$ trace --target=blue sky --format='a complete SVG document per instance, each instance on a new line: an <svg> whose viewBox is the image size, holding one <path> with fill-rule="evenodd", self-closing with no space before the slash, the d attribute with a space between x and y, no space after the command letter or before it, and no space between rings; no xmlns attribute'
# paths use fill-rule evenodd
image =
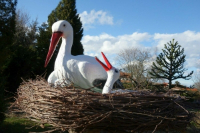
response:
<svg viewBox="0 0 200 133"><path fill-rule="evenodd" d="M192 70L197 71L196 65L200 60L200 1L198 0L77 0L76 5L77 11L80 15L84 29L84 35L82 39L82 43L86 52L84 53L92 56L97 55L99 58L102 50L108 57L113 64L117 65L115 61L115 57L120 50L132 47L145 48L149 48L153 50L156 46L158 48L158 52L163 48L164 44L168 42L174 38L185 49L186 59L185 67L190 71ZM18 4L17 8L21 9L29 14L32 20L37 18L39 23L46 22L51 11L55 9L60 0L18 0ZM178 80L182 83L180 84L189 85L193 84L192 80Z"/></svg>

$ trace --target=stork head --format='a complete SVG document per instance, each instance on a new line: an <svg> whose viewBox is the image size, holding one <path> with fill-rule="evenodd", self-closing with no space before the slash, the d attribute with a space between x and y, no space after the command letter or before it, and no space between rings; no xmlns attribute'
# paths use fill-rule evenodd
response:
<svg viewBox="0 0 200 133"><path fill-rule="evenodd" d="M108 76L107 81L104 87L106 87L106 89L103 89L103 93L109 93L111 90L115 81L117 81L119 79L120 73L118 69L112 66L102 51L101 53L106 63L106 65L102 62L96 57L95 58L102 66L105 70L106 71Z"/></svg>
<svg viewBox="0 0 200 133"><path fill-rule="evenodd" d="M56 46L58 43L61 37L65 38L66 39L69 35L73 35L73 29L70 23L65 20L60 20L56 22L52 25L52 35L49 49L46 59L45 63L45 67L47 66L55 50Z"/></svg>

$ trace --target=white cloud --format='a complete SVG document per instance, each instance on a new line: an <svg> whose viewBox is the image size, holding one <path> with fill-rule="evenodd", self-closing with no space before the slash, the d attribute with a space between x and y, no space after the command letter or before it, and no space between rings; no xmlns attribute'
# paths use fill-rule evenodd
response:
<svg viewBox="0 0 200 133"><path fill-rule="evenodd" d="M142 44L147 44L149 48L150 47L154 47L157 46L158 50L158 54L160 53L162 48L164 48L164 44L165 44L170 41L174 38L184 49L184 54L186 54L186 62L184 63L185 67L189 70L186 73L190 72L191 70L195 70L195 66L196 68L199 62L200 65L200 32L189 31L185 31L185 32L173 34L163 34L157 33L152 35L148 33L141 33L135 32L131 34L127 34L118 36L113 36L106 33L101 34L97 36L95 36L87 35L83 37L82 42L86 54L89 55L93 56L97 56L102 60L100 52L104 52L112 64L116 64L114 59L115 59L116 55L120 50L133 47L138 48L145 48L148 47ZM180 80L182 82L188 85L192 84L192 83L191 79L190 81Z"/></svg>
<svg viewBox="0 0 200 133"><path fill-rule="evenodd" d="M114 36L104 33L98 36L93 36L87 35L83 37L82 42L84 49L86 55L95 56L97 56L100 60L104 61L101 55L101 52L105 52L104 53L111 63L113 65L116 67L117 67L117 65L115 59L116 56L121 50L132 47L139 48L139 47L143 48L142 43L144 41L148 41L150 38L152 36L147 33L142 33L134 32L133 34L127 35L123 35L114 37Z"/></svg>
<svg viewBox="0 0 200 133"><path fill-rule="evenodd" d="M190 57L199 57L199 54L191 54Z"/></svg>
<svg viewBox="0 0 200 133"><path fill-rule="evenodd" d="M106 51L110 53L115 54L121 50L122 49L133 47L143 47L141 48L147 47L141 44L145 43L149 43L149 45L147 46L154 44L155 47L156 45L159 51L163 48L164 48L164 44L165 44L175 38L175 41L178 41L179 45L180 45L185 49L184 54L185 52L187 58L200 58L199 47L200 49L200 34L198 31L197 33L192 31L186 31L182 33L170 34L163 34L157 33L153 35L151 35L148 33L141 33L135 32L131 34L127 34L118 36L113 36L106 33L101 34L97 36L85 35L82 40L82 42L84 46L85 52L95 52Z"/></svg>
<svg viewBox="0 0 200 133"><path fill-rule="evenodd" d="M99 54L97 53L85 53L85 55L92 56L92 57L99 56Z"/></svg>
<svg viewBox="0 0 200 133"><path fill-rule="evenodd" d="M170 34L162 34L158 33L151 35L148 33L141 33L135 32L131 34L127 34L118 36L113 36L106 33L101 34L97 36L95 36L87 35L83 37L82 42L86 54L91 55L100 55L101 51L108 55L108 58L111 60L115 58L112 56L116 56L116 54L120 52L120 50L133 47L138 48L146 48L146 46L142 44L149 44L148 47L151 45L158 48L158 53L160 53L165 44L170 41L174 38L184 49L184 54L186 54L186 61L184 64L186 68L196 67L198 62L200 61L200 49L199 51L200 45L200 32L186 31L182 33Z"/></svg>
<svg viewBox="0 0 200 133"><path fill-rule="evenodd" d="M123 35L115 37L111 35L104 33L98 36L93 36L87 35L83 37L82 43L84 47L86 53L89 52L100 52L102 51L109 54L116 54L121 50L126 48L135 47L140 47L142 46L141 42L149 40L151 36L147 33L142 33L134 32L133 34L127 35Z"/></svg>
<svg viewBox="0 0 200 133"><path fill-rule="evenodd" d="M79 14L84 27L84 28L88 29L86 28L90 28L95 27L92 25L96 24L100 24L103 25L107 24L108 25L112 25L114 24L113 19L113 17L106 12L101 10L98 11L92 10L89 12L85 11Z"/></svg>
<svg viewBox="0 0 200 133"><path fill-rule="evenodd" d="M192 57L187 57L187 56L186 54L186 59L185 68L195 67L197 64L198 58Z"/></svg>

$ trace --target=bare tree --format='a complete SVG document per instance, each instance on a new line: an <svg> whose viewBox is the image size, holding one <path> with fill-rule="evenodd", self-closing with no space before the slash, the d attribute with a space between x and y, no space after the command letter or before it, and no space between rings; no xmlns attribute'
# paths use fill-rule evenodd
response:
<svg viewBox="0 0 200 133"><path fill-rule="evenodd" d="M122 70L123 71L130 74L130 78L131 82L136 88L140 88L145 84L149 82L151 80L148 74L149 67L151 64L153 55L149 49L142 49L134 48L130 48L128 49L124 49L120 51L117 55L116 59Z"/></svg>
<svg viewBox="0 0 200 133"><path fill-rule="evenodd" d="M192 79L194 83L194 87L198 89L200 92L200 62L196 64L197 68L197 69L192 78Z"/></svg>
<svg viewBox="0 0 200 133"><path fill-rule="evenodd" d="M36 40L37 36L37 23L38 25L37 19L31 22L30 21L30 17L27 13L22 10L18 9L16 13L16 17L15 19L16 23L15 30L14 40L14 44L19 45L27 46L28 47L34 44Z"/></svg>
<svg viewBox="0 0 200 133"><path fill-rule="evenodd" d="M194 76L195 80L194 84L195 88L197 88L200 92L200 73L196 74L195 72Z"/></svg>

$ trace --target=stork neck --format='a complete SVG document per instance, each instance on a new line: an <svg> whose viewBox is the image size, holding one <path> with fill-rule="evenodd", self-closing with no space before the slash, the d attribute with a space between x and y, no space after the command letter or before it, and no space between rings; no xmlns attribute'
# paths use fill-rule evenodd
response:
<svg viewBox="0 0 200 133"><path fill-rule="evenodd" d="M71 49L73 42L73 35L69 35L67 38L62 38L62 43L59 51L59 55L62 56L67 55L71 55Z"/></svg>
<svg viewBox="0 0 200 133"><path fill-rule="evenodd" d="M113 83L114 85L113 80L110 76L108 76L107 80L103 88L103 89L102 93L110 93L113 87Z"/></svg>
<svg viewBox="0 0 200 133"><path fill-rule="evenodd" d="M60 47L59 52L56 59L54 69L56 69L63 65L63 62L65 57L69 57L70 59L71 53L71 49L73 41L73 35L69 36L68 36L66 40L66 38L62 38L62 42Z"/></svg>

